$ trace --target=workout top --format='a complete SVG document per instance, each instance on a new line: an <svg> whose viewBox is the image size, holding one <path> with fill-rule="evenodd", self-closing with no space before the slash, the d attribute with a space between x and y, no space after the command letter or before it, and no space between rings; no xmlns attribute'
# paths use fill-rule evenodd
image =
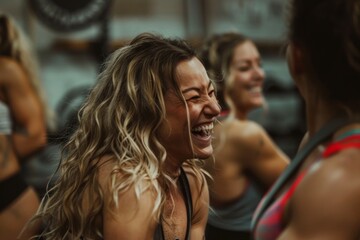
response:
<svg viewBox="0 0 360 240"><path fill-rule="evenodd" d="M7 209L27 188L28 186L27 184L21 175L21 174L20 170L12 175L0 181L0 213Z"/></svg>
<svg viewBox="0 0 360 240"><path fill-rule="evenodd" d="M256 207L260 201L262 196L262 192L258 189L256 185L250 181L245 191L242 195L237 201L230 205L225 207L217 208L212 207L209 209L208 224L218 228L234 231L251 231L251 219Z"/></svg>
<svg viewBox="0 0 360 240"><path fill-rule="evenodd" d="M184 196L187 213L187 227L186 231L185 240L189 240L190 239L190 235L191 223L193 209L192 204L192 200L190 186L185 172L181 167L181 172L180 174L179 181L182 192ZM152 239L157 240L163 240L165 239L161 222L160 222L158 226L155 231L154 238Z"/></svg>
<svg viewBox="0 0 360 240"><path fill-rule="evenodd" d="M4 135L8 135L11 134L12 128L11 124L9 108L8 109L7 105L0 101L0 134Z"/></svg>
<svg viewBox="0 0 360 240"><path fill-rule="evenodd" d="M254 230L254 240L275 240L281 233L284 229L283 219L283 215L288 202L292 196L300 182L301 182L306 173L306 169L305 171L300 172L296 178L287 191L280 196L277 200L273 202L270 206L264 213L259 220ZM348 132L343 135L339 137L340 139L328 145L322 154L322 158L326 158L344 149L351 148L360 148L360 129L356 129ZM260 209L261 202L257 209Z"/></svg>
<svg viewBox="0 0 360 240"><path fill-rule="evenodd" d="M15 173L0 181L0 213L6 209L19 197L28 186L21 175L20 171ZM0 135L8 135L12 133L10 113L9 109L7 105L0 101ZM5 153L0 153L3 154Z"/></svg>

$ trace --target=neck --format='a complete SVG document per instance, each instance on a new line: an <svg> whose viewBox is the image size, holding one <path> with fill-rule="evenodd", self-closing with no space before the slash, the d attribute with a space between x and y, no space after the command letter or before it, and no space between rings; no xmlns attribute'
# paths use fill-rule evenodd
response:
<svg viewBox="0 0 360 240"><path fill-rule="evenodd" d="M245 111L237 109L232 109L230 114L229 117L234 118L240 120L247 120L248 112L249 111Z"/></svg>
<svg viewBox="0 0 360 240"><path fill-rule="evenodd" d="M174 159L168 157L165 161L165 173L170 176L173 180L175 180L179 177L180 173L180 169L182 164L180 164Z"/></svg>
<svg viewBox="0 0 360 240"><path fill-rule="evenodd" d="M344 117L346 116L344 112L340 110L341 109L336 106L336 104L321 100L322 99L318 98L317 101L312 100L312 101L308 100L306 106L306 116L307 126L308 132L310 137L314 135L316 132L320 130L320 128L333 119Z"/></svg>

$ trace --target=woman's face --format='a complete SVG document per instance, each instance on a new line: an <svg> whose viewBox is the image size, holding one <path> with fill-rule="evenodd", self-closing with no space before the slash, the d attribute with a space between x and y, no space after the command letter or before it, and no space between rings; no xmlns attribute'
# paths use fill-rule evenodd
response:
<svg viewBox="0 0 360 240"><path fill-rule="evenodd" d="M238 110L247 112L264 104L263 91L263 85L265 74L261 66L261 57L255 45L250 41L246 41L235 47L233 57L229 67L229 74L226 83L225 91L230 101L230 106L234 106Z"/></svg>
<svg viewBox="0 0 360 240"><path fill-rule="evenodd" d="M184 99L178 97L173 89L165 94L166 120L161 126L159 133L160 141L167 150L168 158L176 159L180 163L187 159L196 157L202 159L207 158L213 153L212 142L212 136L213 122L220 112L219 106L215 97L214 88L208 77L205 69L201 63L196 57L188 61L184 61L179 63L176 69L179 87ZM189 109L187 114L186 104Z"/></svg>

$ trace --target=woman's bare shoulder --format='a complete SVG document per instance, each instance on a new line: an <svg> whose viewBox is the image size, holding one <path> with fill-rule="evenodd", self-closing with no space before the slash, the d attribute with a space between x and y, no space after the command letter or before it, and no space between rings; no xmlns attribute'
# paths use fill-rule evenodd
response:
<svg viewBox="0 0 360 240"><path fill-rule="evenodd" d="M328 179L328 182L335 181L329 185L342 184L345 186L352 186L357 188L359 196L360 198L360 179L359 175L360 163L360 149L354 148L349 148L343 150L332 156L321 161L321 167L319 170L319 175L322 174L321 178ZM333 174L328 174L331 172Z"/></svg>
<svg viewBox="0 0 360 240"><path fill-rule="evenodd" d="M257 123L253 121L245 120L247 121L232 120L234 121L225 122L225 123L221 125L221 129L217 129L218 133L221 134L225 134L227 139L233 142L238 145L239 144L247 144L257 140L258 139L263 137L266 133L262 126Z"/></svg>
<svg viewBox="0 0 360 240"><path fill-rule="evenodd" d="M20 64L15 60L11 58L0 56L0 71L6 71L10 72L15 71L22 70L22 68Z"/></svg>
<svg viewBox="0 0 360 240"><path fill-rule="evenodd" d="M109 181L113 171L116 166L116 164L115 157L112 155L105 155L101 157L100 157L95 161L98 172L98 179L101 186L101 187L105 187L105 186Z"/></svg>
<svg viewBox="0 0 360 240"><path fill-rule="evenodd" d="M187 164L184 164L183 167L184 172L185 172L187 177L189 181L189 183L193 183L193 182L200 185L204 178L204 173L199 169L200 170L195 170L194 168Z"/></svg>
<svg viewBox="0 0 360 240"><path fill-rule="evenodd" d="M360 197L360 179L359 175L360 163L360 150L354 148L352 149L345 149L334 155L317 162L313 164L307 173L302 184L302 187L307 190L303 192L315 198L313 200L314 203L317 195L322 194L322 199L327 199L331 198L332 200L329 204L337 203L338 205L349 204L355 199L354 205ZM347 204L346 201L350 201Z"/></svg>
<svg viewBox="0 0 360 240"><path fill-rule="evenodd" d="M199 169L200 170L195 170L195 169L184 163L183 168L186 174L190 187L190 189L192 193L192 195L201 195L204 190L207 190L203 188L207 188L207 184L204 173Z"/></svg>
<svg viewBox="0 0 360 240"><path fill-rule="evenodd" d="M198 171L188 166L185 166L184 169L188 178L190 186L191 193L193 206L193 212L192 221L193 227L197 225L203 225L205 226L208 214L209 199L209 195L208 186L203 172Z"/></svg>
<svg viewBox="0 0 360 240"><path fill-rule="evenodd" d="M109 200L110 199L117 198L119 202L123 202L130 201L126 204L129 206L131 201L131 204L135 206L139 206L143 205L139 202L140 198L142 200L146 199L146 201L154 203L155 197L154 190L151 186L150 181L144 180L143 184L137 184L136 181L131 181L130 178L132 177L126 177L119 169L117 161L115 156L111 155L106 155L99 158L97 162L98 172L98 180L103 192L105 198ZM114 197L114 190L118 191L117 197ZM146 189L145 186L149 186ZM145 206L149 206L146 203ZM126 201L123 199L127 199Z"/></svg>
<svg viewBox="0 0 360 240"><path fill-rule="evenodd" d="M0 57L0 80L3 84L7 82L11 83L15 83L22 80L27 78L24 69L18 62L13 59L5 57Z"/></svg>
<svg viewBox="0 0 360 240"><path fill-rule="evenodd" d="M345 231L349 232L351 225L357 232L360 225L360 211L358 207L358 200L360 197L360 179L359 175L360 163L360 150L356 149L346 149L330 157L314 163L307 172L303 180L299 185L293 197L291 211L293 216L297 215L297 220L296 224L303 226L311 226L321 222L323 226L333 230L332 227L341 225L345 227Z"/></svg>

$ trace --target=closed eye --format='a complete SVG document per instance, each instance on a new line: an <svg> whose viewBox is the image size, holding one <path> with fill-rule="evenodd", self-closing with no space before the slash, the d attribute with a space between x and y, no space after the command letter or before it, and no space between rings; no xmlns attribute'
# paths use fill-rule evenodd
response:
<svg viewBox="0 0 360 240"><path fill-rule="evenodd" d="M210 90L208 95L211 97L215 96L215 90Z"/></svg>
<svg viewBox="0 0 360 240"><path fill-rule="evenodd" d="M186 101L192 100L196 100L200 98L200 95L196 95L191 97L185 100L188 100Z"/></svg>
<svg viewBox="0 0 360 240"><path fill-rule="evenodd" d="M249 70L252 68L249 66L242 66L244 67L239 67L238 69L239 71L244 72Z"/></svg>

